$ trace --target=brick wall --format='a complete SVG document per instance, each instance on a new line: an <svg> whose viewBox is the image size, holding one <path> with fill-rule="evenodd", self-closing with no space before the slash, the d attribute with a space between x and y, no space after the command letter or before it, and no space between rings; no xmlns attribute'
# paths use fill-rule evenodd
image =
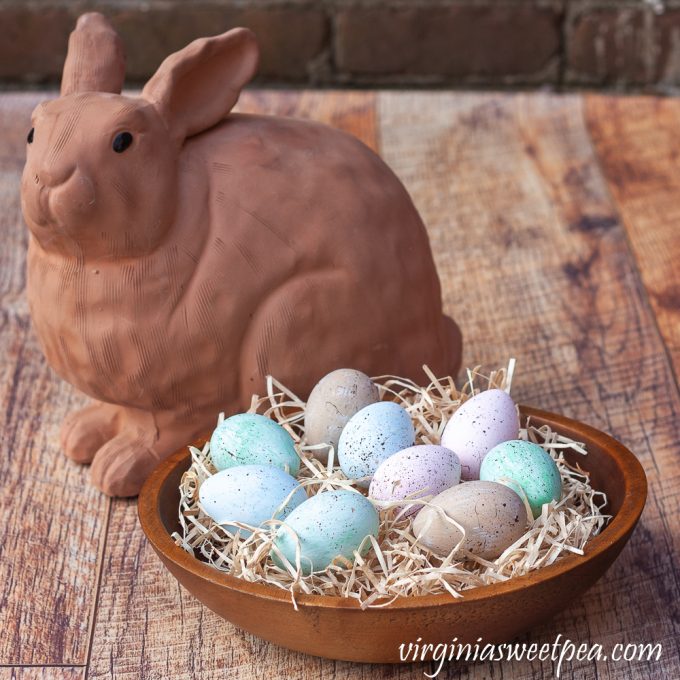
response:
<svg viewBox="0 0 680 680"><path fill-rule="evenodd" d="M58 82L68 35L79 13L95 8L109 16L126 41L129 82L144 81L167 54L199 36L217 33L237 25L250 26L258 35L262 46L261 83L328 85L497 87L599 87L673 92L680 84L680 0L316 0L27 0L0 0L0 82L5 85Z"/></svg>

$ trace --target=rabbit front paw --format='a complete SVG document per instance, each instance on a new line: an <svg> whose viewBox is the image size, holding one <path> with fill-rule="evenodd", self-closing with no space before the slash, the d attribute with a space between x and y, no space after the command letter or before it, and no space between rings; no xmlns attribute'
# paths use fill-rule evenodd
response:
<svg viewBox="0 0 680 680"><path fill-rule="evenodd" d="M91 478L94 485L109 496L124 497L134 496L138 494L144 481L161 459L153 447L152 442L148 442L146 437L130 432L123 432L109 441L97 451L91 466Z"/></svg>
<svg viewBox="0 0 680 680"><path fill-rule="evenodd" d="M93 459L97 451L110 439L117 433L117 424L119 420L120 407L114 405L96 401L84 408L70 414L63 422L60 433L60 441L62 449L67 457L81 464L89 464Z"/></svg>
<svg viewBox="0 0 680 680"><path fill-rule="evenodd" d="M97 450L92 461L91 478L95 486L109 496L130 497L138 494L145 480L157 464L180 448L189 444L203 428L201 422L191 418L170 412L152 413L118 406L117 432Z"/></svg>

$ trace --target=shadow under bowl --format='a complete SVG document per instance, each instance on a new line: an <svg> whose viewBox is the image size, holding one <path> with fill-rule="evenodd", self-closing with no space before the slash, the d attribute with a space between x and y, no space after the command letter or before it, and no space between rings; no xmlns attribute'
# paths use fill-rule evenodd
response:
<svg viewBox="0 0 680 680"><path fill-rule="evenodd" d="M220 616L244 630L281 646L326 658L367 662L400 662L400 646L421 639L423 643L474 643L482 637L484 644L505 642L547 620L572 603L607 571L628 540L643 510L647 492L646 474L635 456L612 437L580 422L529 407L520 407L524 421L530 415L532 425L549 425L554 431L586 444L588 456L567 450L564 457L590 473L593 487L608 494L607 513L613 516L605 529L586 544L585 555L568 554L550 566L504 582L465 591L463 598L441 595L400 598L384 608L371 608L362 611L355 601L340 597L297 595L298 611L294 609L288 592L266 584L250 583L219 571L188 554L174 543L169 534L178 530L179 482L191 459L186 447L162 462L150 476L139 495L138 508L141 526L158 556L183 587Z"/></svg>

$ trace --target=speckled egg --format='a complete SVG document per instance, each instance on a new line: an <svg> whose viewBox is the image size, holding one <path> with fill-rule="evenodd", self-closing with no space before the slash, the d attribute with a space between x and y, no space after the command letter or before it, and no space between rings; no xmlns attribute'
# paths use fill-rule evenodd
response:
<svg viewBox="0 0 680 680"><path fill-rule="evenodd" d="M540 515L543 504L560 500L562 492L560 474L556 464L549 454L537 444L527 441L515 440L502 443L493 448L482 461L480 479L501 482L517 490L521 488L526 496L535 519Z"/></svg>
<svg viewBox="0 0 680 680"><path fill-rule="evenodd" d="M273 518L282 519L307 499L307 495L294 478L279 468L268 465L243 465L222 470L204 480L199 489L199 500L202 508L216 522L234 533L237 527L228 523L233 522L240 522L253 526L259 526L265 521ZM280 506L285 502L289 495L291 496L285 507L275 515ZM249 536L252 532L241 529L241 536Z"/></svg>
<svg viewBox="0 0 680 680"><path fill-rule="evenodd" d="M234 466L252 464L275 466L295 476L299 471L300 461L291 436L284 428L274 421L260 414L245 413L232 416L226 419L214 430L210 442L210 452L213 463L218 470L223 470Z"/></svg>
<svg viewBox="0 0 680 680"><path fill-rule="evenodd" d="M414 499L431 497L459 483L461 468L458 456L453 452L441 446L427 445L418 445L399 451L382 462L376 470L370 483L369 496L376 501L394 501L408 498L406 505ZM405 512L405 516L418 512L423 507L416 504Z"/></svg>
<svg viewBox="0 0 680 680"><path fill-rule="evenodd" d="M435 507L425 507L418 513L413 523L413 533L423 545L439 555L446 556L456 547L463 537L462 531L440 514L439 508L449 517L456 521L465 531L465 540L457 549L453 557L462 558L466 550L483 559L493 560L523 535L527 524L527 513L523 502L513 490L501 484L487 481L468 481L446 490L430 501Z"/></svg>
<svg viewBox="0 0 680 680"><path fill-rule="evenodd" d="M338 369L328 374L319 381L312 391L307 402L305 412L305 440L308 445L330 444L337 450L340 435L342 430L352 416L366 406L379 400L378 388L365 373L351 369ZM316 457L326 463L329 452L327 448L313 451Z"/></svg>
<svg viewBox="0 0 680 680"><path fill-rule="evenodd" d="M351 418L341 433L338 448L338 462L345 475L351 479L370 478L382 461L393 454L414 444L415 431L410 417L403 407L393 402L378 402L363 408ZM370 479L365 479L356 483L366 488L370 485Z"/></svg>
<svg viewBox="0 0 680 680"><path fill-rule="evenodd" d="M371 547L370 540L365 540L368 535L378 536L379 522L378 514L372 503L362 495L356 492L345 490L335 490L320 493L310 498L293 510L277 533L274 544L292 565L296 564L296 535L299 540L300 550L300 566L304 575L323 570L331 564L336 557L342 556L351 562L354 558L354 552L361 548L361 555L366 554ZM270 556L278 566L283 566L283 562L273 549Z"/></svg>
<svg viewBox="0 0 680 680"><path fill-rule="evenodd" d="M481 461L488 452L499 443L518 438L520 424L514 402L506 392L498 389L491 389L477 394L458 408L445 427L441 440L441 445L454 451L460 458L462 469L461 477L465 480L478 480Z"/></svg>

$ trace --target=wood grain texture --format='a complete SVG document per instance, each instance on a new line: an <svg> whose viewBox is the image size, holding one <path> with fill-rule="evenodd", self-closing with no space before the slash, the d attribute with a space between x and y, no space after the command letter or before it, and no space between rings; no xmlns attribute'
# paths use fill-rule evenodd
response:
<svg viewBox="0 0 680 680"><path fill-rule="evenodd" d="M622 224L626 224L645 283L654 289L630 225L630 205L610 187L623 150L601 144L593 129L591 102L587 110L589 126L603 159L603 176L587 130L580 96L337 92L297 93L248 92L239 105L243 110L305 116L343 127L378 149L406 184L430 231L447 309L463 327L466 363L496 365L515 355L519 363L512 394L521 401L581 419L618 437L640 457L650 481L650 496L641 524L618 562L593 590L552 622L524 637L525 642L552 642L558 633L576 642L601 642L606 654L619 642L661 642L665 649L660 663L598 661L564 663L561 676L583 679L680 677L680 586L678 582L679 490L677 467L680 405L677 386ZM86 663L90 652L88 678L310 678L331 675L341 678L421 678L432 666L367 666L322 660L287 651L240 632L189 597L160 565L138 528L134 502L113 502L104 546L108 502L87 487L87 474L58 455L55 438L59 421L81 399L48 372L31 333L22 294L25 236L20 224L16 183L21 167L26 118L37 95L0 95L0 140L11 142L1 146L0 227L5 246L0 252L0 380L0 413L4 413L2 483L3 522L0 526L0 618L5 634L0 642L0 663ZM554 678L554 664L540 661L498 664L450 664L440 678ZM4 669L0 677L79 678L79 668ZM651 178L643 190L650 204L659 196L671 215L670 195L654 193ZM16 539L30 525L37 529L38 542L21 547ZM103 547L101 582L97 599L97 555ZM673 103L665 114L669 125L680 103ZM646 172L653 174L653 151L647 152ZM98 598L94 621L89 613Z"/></svg>
<svg viewBox="0 0 680 680"><path fill-rule="evenodd" d="M0 668L0 680L80 680L86 678L86 666L16 666L12 667Z"/></svg>
<svg viewBox="0 0 680 680"><path fill-rule="evenodd" d="M0 461L0 608L0 664L84 664L87 658L91 617L95 602L99 570L98 557L103 544L109 502L89 485L88 471L67 460L59 451L58 429L64 415L84 400L55 376L46 365L31 328L26 300L24 266L28 236L22 224L18 189L30 112L40 98L39 94L0 96L0 132L2 160L0 167L0 377L0 406L2 450Z"/></svg>
<svg viewBox="0 0 680 680"><path fill-rule="evenodd" d="M639 97L621 99L590 94L585 101L588 127L606 179L616 201L662 334L671 355L676 375L680 375L680 274L677 269L680 256L680 140L678 133L680 110L676 100Z"/></svg>

